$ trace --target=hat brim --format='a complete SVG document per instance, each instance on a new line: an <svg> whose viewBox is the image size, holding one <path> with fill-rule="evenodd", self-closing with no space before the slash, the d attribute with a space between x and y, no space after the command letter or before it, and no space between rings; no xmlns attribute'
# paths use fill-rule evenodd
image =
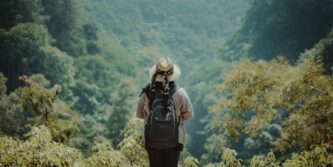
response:
<svg viewBox="0 0 333 167"><path fill-rule="evenodd" d="M168 76L168 81L173 81L177 80L180 76L181 72L178 66L174 64L173 65L173 71L174 71L172 75ZM150 68L149 73L149 77L151 80L153 76L156 71L156 64ZM158 75L157 74L156 81L162 81L162 76Z"/></svg>

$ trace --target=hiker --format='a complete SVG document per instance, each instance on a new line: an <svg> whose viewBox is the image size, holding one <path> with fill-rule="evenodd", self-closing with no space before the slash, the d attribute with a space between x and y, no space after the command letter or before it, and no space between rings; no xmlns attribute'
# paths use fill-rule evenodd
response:
<svg viewBox="0 0 333 167"><path fill-rule="evenodd" d="M144 136L145 148L148 154L150 167L177 167L180 153L184 148L186 141L186 134L184 125L184 121L192 119L193 115L193 109L189 98L185 90L176 86L175 82L179 77L181 73L179 67L171 62L170 58L166 57L161 57L158 63L151 68L149 72L149 77L151 81L143 90L138 101L137 112L137 117L145 120Z"/></svg>

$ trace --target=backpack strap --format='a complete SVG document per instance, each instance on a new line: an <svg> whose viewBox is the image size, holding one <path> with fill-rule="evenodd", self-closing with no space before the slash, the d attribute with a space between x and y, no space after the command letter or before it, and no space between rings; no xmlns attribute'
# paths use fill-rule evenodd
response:
<svg viewBox="0 0 333 167"><path fill-rule="evenodd" d="M149 101L149 105L148 105L149 107L149 109L154 98L154 93L152 92L155 92L150 89L152 89L151 84L147 84L142 90L139 96L140 98L143 94L147 94L145 95L147 96Z"/></svg>
<svg viewBox="0 0 333 167"><path fill-rule="evenodd" d="M150 100L150 95L151 97L150 92L150 84L148 84L143 88L142 89L142 90L140 94L139 93L139 97L140 97L145 93Z"/></svg>
<svg viewBox="0 0 333 167"><path fill-rule="evenodd" d="M170 89L169 93L171 97L178 89L179 88L175 85L172 89Z"/></svg>
<svg viewBox="0 0 333 167"><path fill-rule="evenodd" d="M171 90L170 88L169 94L172 98L172 95L176 92L178 92L176 91L180 88L175 85ZM180 115L179 115L177 123L178 125L178 127L180 123L181 113L180 114Z"/></svg>
<svg viewBox="0 0 333 167"><path fill-rule="evenodd" d="M171 96L176 92L178 92L176 91L180 88L175 85L175 87L174 88L170 90L170 96ZM181 117L181 113L180 111L180 115L179 115L177 123L179 127Z"/></svg>
<svg viewBox="0 0 333 167"><path fill-rule="evenodd" d="M148 98L149 102L149 109L154 98L154 93L155 93L154 89L153 91L151 90L152 88L150 83L148 84L143 88L142 89L142 90L139 96L140 97L145 93ZM176 85L172 87L169 91L169 95L172 96L178 89L178 88Z"/></svg>

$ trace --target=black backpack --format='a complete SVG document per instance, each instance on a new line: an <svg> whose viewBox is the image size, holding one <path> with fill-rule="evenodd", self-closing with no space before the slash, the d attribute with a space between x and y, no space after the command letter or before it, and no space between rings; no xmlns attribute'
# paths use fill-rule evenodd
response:
<svg viewBox="0 0 333 167"><path fill-rule="evenodd" d="M145 144L146 148L155 148L157 149L172 148L177 146L179 133L178 130L179 125L179 121L177 121L176 111L173 99L172 100L172 95L177 91L177 87L175 85L171 88L166 90L167 92L155 88L149 84L143 91L148 96L149 102L149 113L147 121L144 129L145 139Z"/></svg>

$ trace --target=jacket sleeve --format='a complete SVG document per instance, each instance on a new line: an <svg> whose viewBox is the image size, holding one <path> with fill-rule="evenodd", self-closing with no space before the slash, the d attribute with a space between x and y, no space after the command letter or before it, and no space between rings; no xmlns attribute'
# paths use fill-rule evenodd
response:
<svg viewBox="0 0 333 167"><path fill-rule="evenodd" d="M137 107L136 115L138 118L145 119L145 113L144 108L146 96L145 94L144 94L140 96Z"/></svg>
<svg viewBox="0 0 333 167"><path fill-rule="evenodd" d="M183 121L187 120L191 120L193 118L194 114L192 105L190 100L185 90L183 88L182 93L182 98L181 113L181 117Z"/></svg>

